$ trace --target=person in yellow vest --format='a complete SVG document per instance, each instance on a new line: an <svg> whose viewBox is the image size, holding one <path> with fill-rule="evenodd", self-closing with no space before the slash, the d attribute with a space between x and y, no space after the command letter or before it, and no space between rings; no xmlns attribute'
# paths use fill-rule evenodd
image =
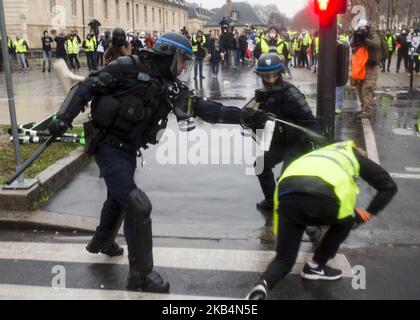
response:
<svg viewBox="0 0 420 320"><path fill-rule="evenodd" d="M288 75L289 79L292 79L292 74L290 69L290 65L293 57L292 53L292 49L291 42L289 37L289 33L285 33L284 35L284 39L283 40L285 45L287 49L288 54L285 58L285 69Z"/></svg>
<svg viewBox="0 0 420 320"><path fill-rule="evenodd" d="M385 38L388 45L389 53L388 51L387 64L387 72L390 72L390 66L392 61L392 57L396 49L396 40L393 35L392 35L390 30L387 30L386 33ZM383 67L385 70L385 63Z"/></svg>
<svg viewBox="0 0 420 320"><path fill-rule="evenodd" d="M201 30L199 30L192 38L192 47L195 58L194 69L194 80L196 80L198 75L198 70L200 74L200 79L205 79L204 75L203 74L203 61L206 55L206 51L205 50L207 42L207 40L205 36Z"/></svg>
<svg viewBox="0 0 420 320"><path fill-rule="evenodd" d="M3 65L3 54L7 56L9 59L9 63L11 72L13 73L12 67L13 59L13 55L15 51L14 48L13 41L9 38L11 37L7 36L7 45L8 51L5 53L2 52L1 41L1 34L0 37L0 72L2 71Z"/></svg>
<svg viewBox="0 0 420 320"><path fill-rule="evenodd" d="M274 26L270 26L272 27L269 27L267 35L262 37L260 42L258 46L260 47L260 51L262 54L275 53L279 55L284 57L284 61L289 56L289 52L287 47L286 45L281 38L278 29Z"/></svg>
<svg viewBox="0 0 420 320"><path fill-rule="evenodd" d="M314 68L313 73L316 73L317 71L318 62L319 52L319 36L318 32L315 32L314 35L312 44L313 56L313 62L312 64Z"/></svg>
<svg viewBox="0 0 420 320"><path fill-rule="evenodd" d="M299 34L296 34L292 41L292 45L294 53L294 67L297 68L300 66L300 56L301 46L301 42Z"/></svg>
<svg viewBox="0 0 420 320"><path fill-rule="evenodd" d="M29 70L29 69L26 58L26 53L28 52L29 48L27 43L26 40L22 39L20 35L17 35L15 40L14 43L15 50L18 62L21 68L20 72L25 72L26 74Z"/></svg>
<svg viewBox="0 0 420 320"><path fill-rule="evenodd" d="M305 67L308 69L310 69L309 61L308 56L308 49L309 49L312 42L312 39L309 33L305 30L303 30L302 33L301 40L302 38L301 55L301 67Z"/></svg>
<svg viewBox="0 0 420 320"><path fill-rule="evenodd" d="M77 69L78 71L80 68L80 62L78 58L79 50L79 43L78 39L74 34L70 34L66 43L66 47L68 58L69 56L70 65L73 70Z"/></svg>
<svg viewBox="0 0 420 320"><path fill-rule="evenodd" d="M83 44L83 47L85 51L87 58L87 63L89 70L89 71L96 70L97 70L95 57L96 47L95 43L96 43L94 34L90 33L85 40Z"/></svg>
<svg viewBox="0 0 420 320"><path fill-rule="evenodd" d="M298 159L289 165L277 183L275 198L276 203L275 214L273 225L277 227L277 254L258 282L248 295L246 299L255 300L266 299L268 291L273 289L275 285L291 271L296 261L301 240L305 227L309 225L322 226L330 226L316 250L313 259L305 264L301 276L309 280L337 280L341 278L343 271L327 266L327 262L335 256L340 246L348 236L353 228L369 221L388 205L397 191L397 186L387 171L377 164L362 155L356 148L352 141L347 141L330 145L311 152ZM366 210L355 208L359 190L355 180L360 177L378 191Z"/></svg>

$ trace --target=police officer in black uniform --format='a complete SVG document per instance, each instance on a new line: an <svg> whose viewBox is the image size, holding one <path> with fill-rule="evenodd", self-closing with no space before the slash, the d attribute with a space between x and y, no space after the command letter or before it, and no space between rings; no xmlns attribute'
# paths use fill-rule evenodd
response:
<svg viewBox="0 0 420 320"><path fill-rule="evenodd" d="M261 77L264 87L261 89L256 90L255 100L258 108L265 111L273 114L279 119L284 120L311 130L316 133L321 133L321 127L319 122L314 116L303 94L293 85L283 80L282 76L285 70L282 59L275 53L264 54L259 58L256 73ZM282 130L281 134L277 131L274 135L272 144L270 150L264 154L263 162L264 166L262 172L257 172L257 176L259 180L265 199L257 204L257 208L266 215L273 213L273 203L275 187L275 180L273 169L277 164L283 162L283 171L289 163L301 155L306 153L312 149L312 142L305 134L300 132L293 128L282 125L282 127L278 126L278 130ZM313 242L315 240L320 237L319 228L309 228L307 232Z"/></svg>
<svg viewBox="0 0 420 320"><path fill-rule="evenodd" d="M129 272L127 280L127 289L163 293L169 292L169 283L153 270L151 204L146 194L138 188L134 180L138 153L140 149L147 149L148 145L158 143L158 135L161 130L166 128L169 113L174 112L180 122L197 115L207 122L238 124L242 121L252 123L257 127L263 127L266 113L226 106L198 97L192 98L192 93L178 78L191 62L193 53L191 43L185 36L170 32L162 35L157 41L153 50L141 50L139 56L129 56L121 57L100 71L93 73L84 81L72 88L49 129L52 135L61 136L71 125L75 117L85 109L85 105L91 100L91 120L84 125L88 142L87 153L94 156L107 187L108 194L101 213L100 223L93 238L85 248L92 253L101 253L111 256L123 255L123 250L115 242L118 231L124 219L124 231L129 253Z"/></svg>

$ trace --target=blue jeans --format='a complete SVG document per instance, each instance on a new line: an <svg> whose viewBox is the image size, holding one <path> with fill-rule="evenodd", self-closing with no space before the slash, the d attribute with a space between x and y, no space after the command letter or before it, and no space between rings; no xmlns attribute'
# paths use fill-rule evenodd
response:
<svg viewBox="0 0 420 320"><path fill-rule="evenodd" d="M203 77L203 60L198 58L196 58L194 64L194 77L196 78L198 75L198 70L199 68L200 76L201 77Z"/></svg>
<svg viewBox="0 0 420 320"><path fill-rule="evenodd" d="M51 59L52 55L51 51L43 51L43 66L45 70L46 64L47 60L48 62L48 68L51 69Z"/></svg>
<svg viewBox="0 0 420 320"><path fill-rule="evenodd" d="M342 87L336 87L336 109L342 110L344 106L344 92L345 88L344 86Z"/></svg>
<svg viewBox="0 0 420 320"><path fill-rule="evenodd" d="M26 62L26 58L25 53L18 53L16 54L17 58L17 59L22 71L26 71L29 70L28 66Z"/></svg>
<svg viewBox="0 0 420 320"><path fill-rule="evenodd" d="M233 50L234 64L235 67L238 67L239 65L241 52L238 48L238 50Z"/></svg>
<svg viewBox="0 0 420 320"><path fill-rule="evenodd" d="M219 63L212 63L212 70L214 75L218 75L219 73Z"/></svg>

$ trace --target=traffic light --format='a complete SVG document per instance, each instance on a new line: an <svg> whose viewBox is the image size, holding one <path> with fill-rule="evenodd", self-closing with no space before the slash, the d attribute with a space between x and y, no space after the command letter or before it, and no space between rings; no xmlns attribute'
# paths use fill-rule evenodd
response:
<svg viewBox="0 0 420 320"><path fill-rule="evenodd" d="M347 8L347 0L315 0L315 12L320 18L321 26L325 26L329 25L337 14L342 14L346 12Z"/></svg>

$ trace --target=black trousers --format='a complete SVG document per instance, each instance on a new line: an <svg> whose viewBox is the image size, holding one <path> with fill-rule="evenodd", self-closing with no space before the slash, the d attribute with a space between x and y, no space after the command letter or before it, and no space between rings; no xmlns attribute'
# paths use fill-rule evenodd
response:
<svg viewBox="0 0 420 320"><path fill-rule="evenodd" d="M100 169L101 176L105 181L107 189L107 198L103 206L101 213L100 222L97 228L95 237L99 240L105 242L109 240L113 235L116 226L119 227L121 220L121 211L124 216L127 209L128 194L137 188L134 178L136 167L137 156L136 152L128 152L117 149L106 144L97 148L95 155L95 159ZM128 246L129 252L139 246L137 242L138 237L147 235L136 235L137 230L134 225L125 220L124 225L124 235ZM129 254L129 263L134 264L137 260Z"/></svg>
<svg viewBox="0 0 420 320"><path fill-rule="evenodd" d="M282 171L284 171L288 164L289 164L300 155L304 153L303 148L305 147L294 146L286 144L282 145L273 144L269 151L264 153L263 157L258 158L254 165L259 182L266 201L272 204L276 185L276 180L273 171L274 167L283 162L283 167Z"/></svg>
<svg viewBox="0 0 420 320"><path fill-rule="evenodd" d="M393 51L389 51L388 57L387 60L387 70L389 73L390 69L390 66L392 61ZM383 68L385 69L385 64Z"/></svg>
<svg viewBox="0 0 420 320"><path fill-rule="evenodd" d="M404 59L404 66L407 71L408 69L408 52L403 52L405 51L398 50L397 59L397 71L401 70L400 69L402 59L403 61Z"/></svg>
<svg viewBox="0 0 420 320"><path fill-rule="evenodd" d="M76 54L69 54L68 57L69 57L70 65L72 69L80 69L80 62L78 58L78 55Z"/></svg>
<svg viewBox="0 0 420 320"><path fill-rule="evenodd" d="M270 290L283 278L291 271L295 263L304 231L306 226L329 226L328 230L315 252L313 260L320 265L325 265L330 259L334 258L340 246L348 236L354 224L354 218L350 217L344 220L337 220L339 206L335 201L304 194L290 194L280 198L279 215L276 256L260 279L266 280Z"/></svg>

